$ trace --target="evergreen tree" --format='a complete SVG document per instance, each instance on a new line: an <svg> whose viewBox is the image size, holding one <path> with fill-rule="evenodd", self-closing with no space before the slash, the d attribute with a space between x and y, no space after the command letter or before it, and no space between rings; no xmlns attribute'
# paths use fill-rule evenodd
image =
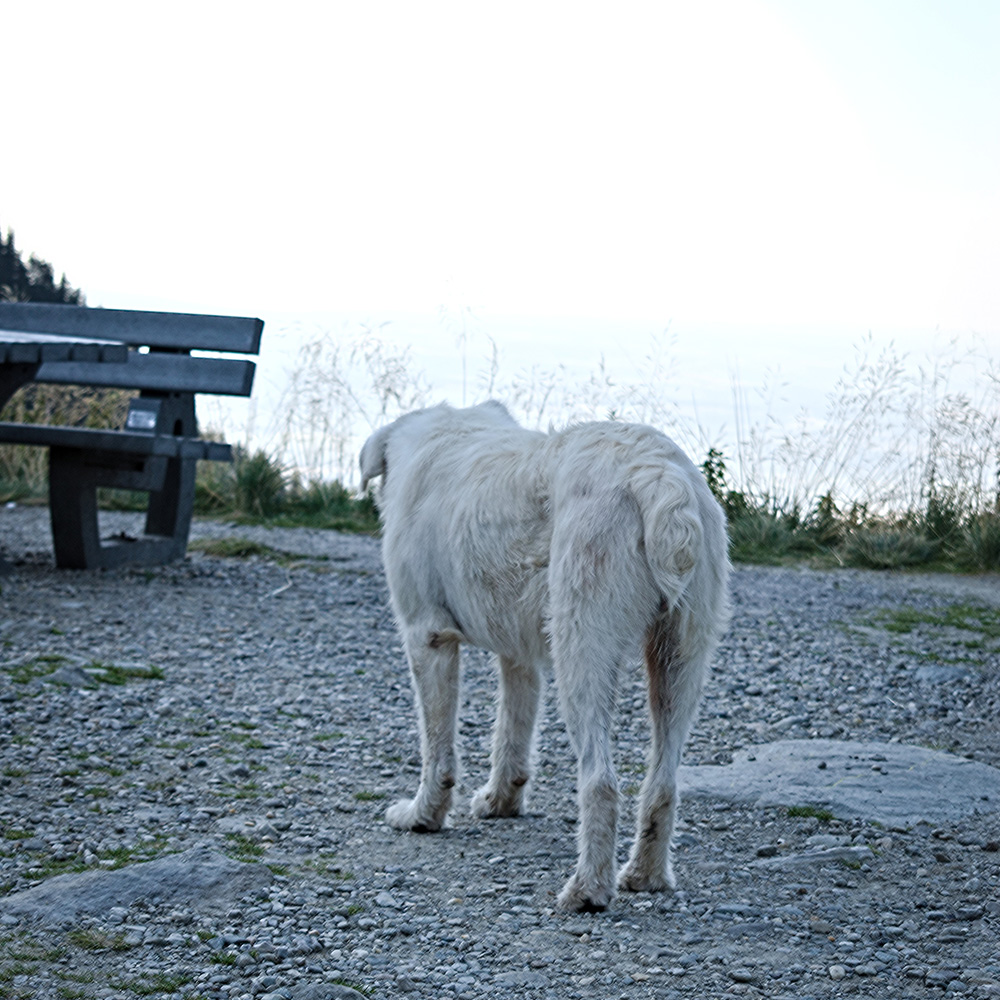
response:
<svg viewBox="0 0 1000 1000"><path fill-rule="evenodd" d="M16 248L13 230L8 229L5 237L0 233L0 300L53 303L76 305L86 304L83 293L68 284L65 274L56 283L52 265L32 254L26 264Z"/></svg>

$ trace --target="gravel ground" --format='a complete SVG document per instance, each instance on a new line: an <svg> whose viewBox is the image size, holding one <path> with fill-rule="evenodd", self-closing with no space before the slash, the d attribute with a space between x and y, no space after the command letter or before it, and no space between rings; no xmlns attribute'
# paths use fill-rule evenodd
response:
<svg viewBox="0 0 1000 1000"><path fill-rule="evenodd" d="M555 895L574 865L574 766L549 691L529 815L517 821L472 821L463 810L469 794L485 779L494 685L486 656L467 650L461 731L466 767L452 828L433 836L396 833L381 821L386 803L415 789L419 762L409 682L390 614L376 541L328 532L254 529L201 521L194 539L245 537L280 551L233 558L197 550L175 566L98 572L54 571L44 509L0 509L0 544L11 566L0 588L0 904L0 997L158 997L326 999L338 996L413 997L879 997L1000 996L1000 817L994 813L942 827L891 828L781 807L756 808L691 797L682 806L675 865L680 889L670 896L624 895L603 915L569 916L554 911ZM915 743L1000 766L1000 587L997 580L741 567L733 576L735 614L684 760L691 764L727 763L735 750L779 739L815 737ZM156 892L125 905L81 908L54 877L81 869L110 880L140 864L224 856L224 881L184 897ZM623 676L617 755L626 831L636 802L646 735L641 670ZM49 884L59 905L33 918L10 908L32 888ZM802 864L808 847L825 860Z"/></svg>

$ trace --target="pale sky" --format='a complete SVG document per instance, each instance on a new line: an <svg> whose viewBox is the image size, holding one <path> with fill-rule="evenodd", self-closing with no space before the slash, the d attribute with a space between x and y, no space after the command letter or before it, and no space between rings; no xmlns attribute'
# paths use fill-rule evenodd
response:
<svg viewBox="0 0 1000 1000"><path fill-rule="evenodd" d="M442 304L499 313L735 323L822 322L1000 332L1000 4L991 0L714 0L650 3L229 3L39 2L5 9L0 47L7 96L0 174L0 226L14 228L21 250L38 252L85 290L92 305L182 308L261 315L347 309L435 311Z"/></svg>

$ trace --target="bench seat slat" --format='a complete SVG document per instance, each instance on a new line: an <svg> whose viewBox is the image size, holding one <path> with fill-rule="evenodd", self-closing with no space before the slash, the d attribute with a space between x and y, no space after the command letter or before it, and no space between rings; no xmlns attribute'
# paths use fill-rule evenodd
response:
<svg viewBox="0 0 1000 1000"><path fill-rule="evenodd" d="M0 329L59 334L121 341L134 346L141 346L253 354L259 353L263 322L257 318L90 308L65 305L29 303L0 303Z"/></svg>
<svg viewBox="0 0 1000 1000"><path fill-rule="evenodd" d="M13 444L82 449L93 451L108 451L123 454L148 455L226 461L232 460L232 447L227 444L199 439L112 430L0 422L0 441Z"/></svg>
<svg viewBox="0 0 1000 1000"><path fill-rule="evenodd" d="M255 362L224 358L206 358L177 354L154 353L144 354L132 352L124 364L65 361L45 363L39 368L34 381L109 387L133 388L144 390L169 391L249 396L252 388Z"/></svg>

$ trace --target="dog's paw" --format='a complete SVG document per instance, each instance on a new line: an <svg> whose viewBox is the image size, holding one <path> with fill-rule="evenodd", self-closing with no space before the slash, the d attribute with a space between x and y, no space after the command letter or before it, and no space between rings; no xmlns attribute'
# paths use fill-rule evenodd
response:
<svg viewBox="0 0 1000 1000"><path fill-rule="evenodd" d="M603 912L613 900L615 894L613 886L602 886L586 883L574 875L559 894L557 905L559 909L572 912Z"/></svg>
<svg viewBox="0 0 1000 1000"><path fill-rule="evenodd" d="M639 867L631 864L625 866L619 874L617 884L619 890L631 892L658 892L671 891L675 889L675 880L669 871L665 872L651 873L643 870Z"/></svg>
<svg viewBox="0 0 1000 1000"><path fill-rule="evenodd" d="M509 794L505 795L486 785L477 791L473 797L470 804L471 815L477 818L503 818L514 817L522 815L524 794L523 787L514 787Z"/></svg>
<svg viewBox="0 0 1000 1000"><path fill-rule="evenodd" d="M443 820L421 812L416 799L401 799L387 808L385 815L386 822L391 826L397 829L420 833L438 832L443 827Z"/></svg>

